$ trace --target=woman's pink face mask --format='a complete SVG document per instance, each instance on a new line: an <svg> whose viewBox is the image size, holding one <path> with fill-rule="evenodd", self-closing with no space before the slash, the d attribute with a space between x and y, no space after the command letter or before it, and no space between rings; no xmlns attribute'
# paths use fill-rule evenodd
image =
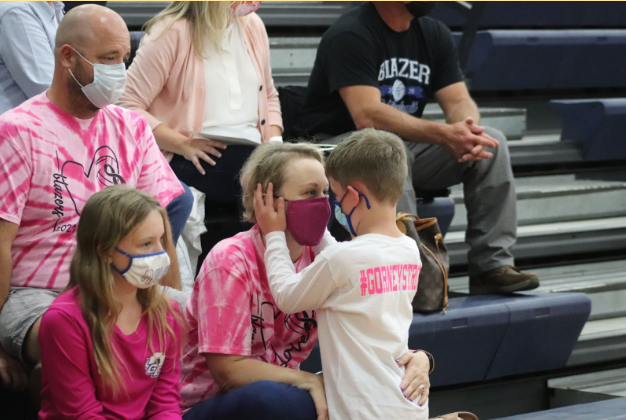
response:
<svg viewBox="0 0 626 420"><path fill-rule="evenodd" d="M257 11L260 6L261 1L244 1L238 2L234 5L234 12L236 16L241 17L248 15Z"/></svg>

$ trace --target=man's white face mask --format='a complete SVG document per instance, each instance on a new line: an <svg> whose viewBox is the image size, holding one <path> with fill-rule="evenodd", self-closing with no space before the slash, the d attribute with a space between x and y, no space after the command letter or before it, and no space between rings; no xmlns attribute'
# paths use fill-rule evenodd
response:
<svg viewBox="0 0 626 420"><path fill-rule="evenodd" d="M79 52L74 49L75 52L84 60L93 66L94 70L94 78L93 82L85 86L81 85L70 70L70 73L74 79L81 87L82 91L92 104L98 108L103 108L109 105L116 103L124 92L127 78L125 63L107 65L103 64L96 64L92 63L82 56Z"/></svg>

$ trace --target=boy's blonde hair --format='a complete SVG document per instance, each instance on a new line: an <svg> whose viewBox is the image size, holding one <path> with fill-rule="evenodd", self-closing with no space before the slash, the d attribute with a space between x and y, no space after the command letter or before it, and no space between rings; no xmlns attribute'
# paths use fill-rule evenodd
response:
<svg viewBox="0 0 626 420"><path fill-rule="evenodd" d="M116 395L128 386L121 380L120 367L119 358L112 341L120 306L114 296L114 281L113 272L108 257L122 239L130 233L153 211L159 212L167 232L169 228L167 213L153 197L141 191L123 186L110 186L92 196L85 205L81 214L76 234L77 247L70 266L70 280L66 290L77 286L80 296L80 305L82 314L89 327L96 363L104 385ZM137 297L148 316L148 346L152 349L152 332L156 329L160 349L164 348L166 334L170 334L176 341L175 333L167 322L167 314L172 314L177 321L182 322L159 287L155 286L137 291ZM167 245L168 237L166 233L165 241Z"/></svg>
<svg viewBox="0 0 626 420"><path fill-rule="evenodd" d="M401 139L394 134L384 131L372 129L365 129L352 134L332 151L326 163L326 173L328 177L332 178L345 188L353 182L358 181L363 183L379 202L396 205L402 195L408 170L407 159L404 145Z"/></svg>
<svg viewBox="0 0 626 420"><path fill-rule="evenodd" d="M254 215L253 202L254 194L258 184L261 184L264 192L266 192L268 184L272 181L275 192L279 191L282 187L285 181L285 169L289 161L296 158L308 158L313 159L323 164L323 154L318 148L311 144L307 143L286 143L273 142L258 145L242 168L240 180L242 189L242 201L244 209L243 220L254 223L257 222Z"/></svg>

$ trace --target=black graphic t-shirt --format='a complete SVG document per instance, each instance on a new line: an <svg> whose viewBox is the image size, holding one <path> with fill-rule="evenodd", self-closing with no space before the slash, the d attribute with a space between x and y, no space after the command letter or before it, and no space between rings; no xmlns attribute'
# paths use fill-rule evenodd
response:
<svg viewBox="0 0 626 420"><path fill-rule="evenodd" d="M309 82L305 104L295 127L297 133L337 135L357 129L339 93L339 89L350 86L362 85L380 88L382 102L420 118L426 104L439 89L464 80L459 66L456 46L448 28L440 22L426 17L413 20L409 29L403 32L396 32L387 26L370 2L348 12L332 25L322 38Z"/></svg>

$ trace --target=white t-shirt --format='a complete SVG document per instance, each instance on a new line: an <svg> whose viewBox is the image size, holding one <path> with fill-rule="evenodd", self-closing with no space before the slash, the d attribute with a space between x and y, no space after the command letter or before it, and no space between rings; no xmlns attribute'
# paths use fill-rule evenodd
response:
<svg viewBox="0 0 626 420"><path fill-rule="evenodd" d="M261 134L257 126L259 109L258 98L258 77L247 49L242 31L238 23L234 21L225 32L221 49L216 49L213 44L207 42L204 64L207 93L205 102L202 132L216 135L242 138L261 143Z"/></svg>
<svg viewBox="0 0 626 420"><path fill-rule="evenodd" d="M296 274L291 261L283 232L272 232L266 236L265 260L270 288L280 310L290 313L306 310L318 310L318 331L330 420L361 419L399 419L428 420L428 403L421 407L403 397L400 387L404 369L397 366L395 360L408 351L408 335L413 316L411 301L416 293L421 263L419 251L415 242L406 236L395 238L374 234L361 235L349 242L333 244L324 249L310 266Z"/></svg>

